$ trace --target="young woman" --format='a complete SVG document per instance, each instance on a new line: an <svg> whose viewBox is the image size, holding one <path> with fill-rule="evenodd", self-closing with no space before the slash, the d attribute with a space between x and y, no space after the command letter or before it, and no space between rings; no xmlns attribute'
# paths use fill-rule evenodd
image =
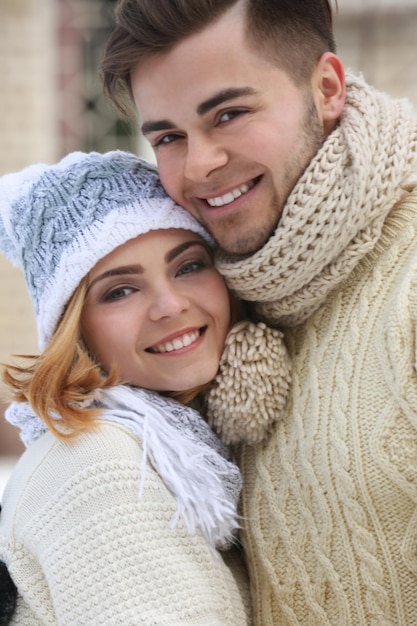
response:
<svg viewBox="0 0 417 626"><path fill-rule="evenodd" d="M231 548L239 525L237 506L241 483L238 468L227 459L227 451L198 412L188 405L216 375L225 340L233 320L231 298L213 263L210 238L196 221L167 197L152 166L127 153L113 152L104 155L73 153L54 166L37 165L0 179L0 251L23 268L36 313L41 353L21 366L9 366L4 374L15 399L6 417L20 428L27 449L20 459L4 493L0 522L0 555L18 591L12 624L190 625L240 626L250 623L243 567Z"/></svg>

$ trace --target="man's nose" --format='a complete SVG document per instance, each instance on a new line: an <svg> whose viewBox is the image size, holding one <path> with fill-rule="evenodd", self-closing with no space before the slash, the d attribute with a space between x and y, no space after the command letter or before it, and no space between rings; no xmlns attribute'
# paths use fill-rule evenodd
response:
<svg viewBox="0 0 417 626"><path fill-rule="evenodd" d="M184 175L187 179L193 182L202 182L209 178L210 174L216 170L224 166L228 161L228 154L225 146L221 144L214 139L210 138L203 134L200 134L192 137L188 137L187 146L187 152Z"/></svg>

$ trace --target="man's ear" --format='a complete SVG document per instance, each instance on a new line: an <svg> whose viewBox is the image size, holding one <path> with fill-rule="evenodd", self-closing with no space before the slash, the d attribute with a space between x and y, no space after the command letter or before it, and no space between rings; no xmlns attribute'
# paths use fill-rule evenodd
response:
<svg viewBox="0 0 417 626"><path fill-rule="evenodd" d="M345 77L343 65L340 59L334 54L330 52L326 52L320 58L314 71L313 80L314 92L316 93L318 110L322 120L327 135L335 126L344 108L346 94L345 87Z"/></svg>

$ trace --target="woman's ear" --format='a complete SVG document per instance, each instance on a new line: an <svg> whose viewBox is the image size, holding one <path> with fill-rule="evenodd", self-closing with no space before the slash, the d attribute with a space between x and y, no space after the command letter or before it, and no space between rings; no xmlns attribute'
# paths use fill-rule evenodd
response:
<svg viewBox="0 0 417 626"><path fill-rule="evenodd" d="M336 124L343 110L346 96L345 83L345 77L343 65L340 59L334 54L330 52L326 52L320 58L315 69L313 77L314 85L314 93L316 94L318 110L322 120L326 134L329 134Z"/></svg>

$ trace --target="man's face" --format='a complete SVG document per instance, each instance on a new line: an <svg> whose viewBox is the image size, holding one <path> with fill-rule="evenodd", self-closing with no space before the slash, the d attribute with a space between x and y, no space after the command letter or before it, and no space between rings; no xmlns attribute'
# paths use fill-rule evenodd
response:
<svg viewBox="0 0 417 626"><path fill-rule="evenodd" d="M254 51L245 40L243 20L234 12L230 12L213 25L181 42L170 52L152 57L136 66L131 76L134 99L141 118L143 132L154 148L163 185L175 201L190 211L211 233L221 248L231 254L244 255L260 249L275 230L289 193L324 140L323 122L318 112L320 96L309 84L303 87L296 86L287 73Z"/></svg>

